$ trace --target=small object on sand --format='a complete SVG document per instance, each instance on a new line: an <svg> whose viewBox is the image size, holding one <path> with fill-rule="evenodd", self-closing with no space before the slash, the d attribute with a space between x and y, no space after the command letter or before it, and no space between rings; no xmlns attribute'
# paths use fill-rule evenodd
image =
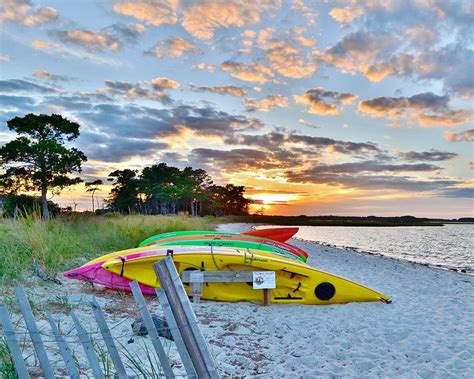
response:
<svg viewBox="0 0 474 379"><path fill-rule="evenodd" d="M32 265L33 272L40 278L44 281L50 281L56 284L62 285L61 281L56 278L51 276L46 273L44 266L43 266L35 261Z"/></svg>
<svg viewBox="0 0 474 379"><path fill-rule="evenodd" d="M154 324L159 336L173 341L173 338L167 322L164 318L156 316L152 316ZM147 329L143 321L142 317L138 317L131 325L133 332L139 336L144 336L148 335Z"/></svg>

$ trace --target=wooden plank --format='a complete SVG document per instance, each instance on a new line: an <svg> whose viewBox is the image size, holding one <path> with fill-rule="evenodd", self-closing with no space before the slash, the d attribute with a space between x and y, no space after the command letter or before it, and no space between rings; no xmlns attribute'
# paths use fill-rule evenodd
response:
<svg viewBox="0 0 474 379"><path fill-rule="evenodd" d="M168 378L174 378L175 376L172 369L165 351L162 345L160 340L151 315L146 305L144 297L136 280L130 283L130 284L134 298L137 304L142 318L158 357L165 376Z"/></svg>
<svg viewBox="0 0 474 379"><path fill-rule="evenodd" d="M14 365L19 378L30 378L24 359L23 359L21 350L18 343L14 329L9 316L7 308L4 304L0 304L0 324L2 325L8 347L13 360Z"/></svg>
<svg viewBox="0 0 474 379"><path fill-rule="evenodd" d="M95 297L93 297L90 303L93 311L103 339L116 371L117 375L119 379L128 379L127 373L125 368L123 364L112 336L107 324L105 318L101 309Z"/></svg>
<svg viewBox="0 0 474 379"><path fill-rule="evenodd" d="M204 278L204 282L253 282L253 276L252 271L240 270L219 270L217 271L203 271ZM189 283L191 278L191 273L194 271L183 271L181 275L183 283Z"/></svg>
<svg viewBox="0 0 474 379"><path fill-rule="evenodd" d="M76 330L89 362L93 374L96 379L104 379L104 375L100 366L98 358L86 331L75 314L71 311L71 316L75 325Z"/></svg>
<svg viewBox="0 0 474 379"><path fill-rule="evenodd" d="M176 346L186 371L189 379L197 378L196 372L193 365L190 357L187 350L175 320L165 293L163 289L156 289L156 293L161 306L168 324Z"/></svg>
<svg viewBox="0 0 474 379"><path fill-rule="evenodd" d="M73 356L71 350L61 334L56 324L56 322L52 316L48 311L46 314L52 330L64 361L70 377L73 379L79 379L80 375L78 370L75 364Z"/></svg>
<svg viewBox="0 0 474 379"><path fill-rule="evenodd" d="M18 285L15 289L17 299L30 336L40 364L41 368L46 379L54 379L54 373L43 344L40 332L37 326L32 313L31 307L28 300L25 292L23 286Z"/></svg>
<svg viewBox="0 0 474 379"><path fill-rule="evenodd" d="M207 344L203 336L196 317L175 266L171 256L169 256L154 264L154 269L165 293L173 314L194 367L199 378L205 378L214 379L219 377L214 360L210 352Z"/></svg>

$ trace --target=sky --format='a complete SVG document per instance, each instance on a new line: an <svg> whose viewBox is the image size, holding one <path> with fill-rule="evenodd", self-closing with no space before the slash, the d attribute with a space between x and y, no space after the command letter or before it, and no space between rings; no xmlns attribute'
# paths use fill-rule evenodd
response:
<svg viewBox="0 0 474 379"><path fill-rule="evenodd" d="M16 137L6 127L6 120L30 113L58 113L81 124L81 135L74 144L89 157L80 176L85 180L105 179L112 170L128 168L138 169L161 162L182 168L189 166L206 169L217 184L245 185L247 196L253 199L252 211L285 215L408 215L448 218L474 216L474 128L473 124L474 72L473 43L474 8L471 1L421 0L346 0L334 1L284 0L222 1L144 0L90 0L66 1L0 0L0 146ZM91 208L89 195L81 184L54 197L53 201L83 209ZM109 185L96 194L101 199L108 194Z"/></svg>

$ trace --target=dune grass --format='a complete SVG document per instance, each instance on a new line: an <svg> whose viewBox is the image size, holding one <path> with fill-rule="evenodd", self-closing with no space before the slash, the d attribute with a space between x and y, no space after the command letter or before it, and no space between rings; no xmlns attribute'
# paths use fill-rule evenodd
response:
<svg viewBox="0 0 474 379"><path fill-rule="evenodd" d="M125 216L117 215L101 216L76 214L57 218L47 222L33 215L22 216L18 220L0 219L0 284L19 277L30 270L33 262L37 262L44 266L50 275L78 265L79 258L90 259L109 252L135 247L141 241L153 235L170 231L183 230L209 230L214 229L210 218L195 218L184 216L153 216L135 215Z"/></svg>

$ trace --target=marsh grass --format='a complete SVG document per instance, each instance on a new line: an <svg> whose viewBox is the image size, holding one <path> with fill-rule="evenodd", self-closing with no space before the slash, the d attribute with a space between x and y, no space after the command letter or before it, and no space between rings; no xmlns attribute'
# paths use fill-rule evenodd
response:
<svg viewBox="0 0 474 379"><path fill-rule="evenodd" d="M102 216L75 214L56 218L46 222L36 215L30 215L22 216L16 220L6 219L0 219L0 284L5 281L19 278L26 272L30 271L33 262L37 262L44 266L50 275L79 265L92 258L111 252L135 247L141 241L153 235L166 232L180 230L212 230L211 220L206 218L195 218L184 216L152 216L136 215L122 216L118 215Z"/></svg>

